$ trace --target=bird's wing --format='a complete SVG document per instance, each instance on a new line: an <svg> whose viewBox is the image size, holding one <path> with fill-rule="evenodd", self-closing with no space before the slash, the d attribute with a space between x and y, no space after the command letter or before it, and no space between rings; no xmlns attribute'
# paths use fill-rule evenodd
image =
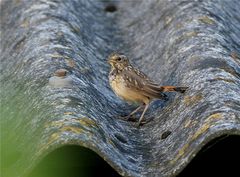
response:
<svg viewBox="0 0 240 177"><path fill-rule="evenodd" d="M140 93L148 97L153 98L165 99L168 97L163 93L162 92L160 86L148 78L145 74L140 71L136 69L131 69L133 70L127 70L122 73L123 75L123 79L125 79L128 87L130 87Z"/></svg>

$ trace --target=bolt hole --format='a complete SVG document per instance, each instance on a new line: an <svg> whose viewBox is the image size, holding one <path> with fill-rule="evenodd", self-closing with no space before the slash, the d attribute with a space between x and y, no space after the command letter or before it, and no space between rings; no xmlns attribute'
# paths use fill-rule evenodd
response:
<svg viewBox="0 0 240 177"><path fill-rule="evenodd" d="M108 4L105 8L105 11L108 12L112 13L116 11L117 11L117 7L115 5L111 4L109 6Z"/></svg>
<svg viewBox="0 0 240 177"><path fill-rule="evenodd" d="M165 139L173 132L169 131L164 131L166 132L162 133L161 138L161 139Z"/></svg>

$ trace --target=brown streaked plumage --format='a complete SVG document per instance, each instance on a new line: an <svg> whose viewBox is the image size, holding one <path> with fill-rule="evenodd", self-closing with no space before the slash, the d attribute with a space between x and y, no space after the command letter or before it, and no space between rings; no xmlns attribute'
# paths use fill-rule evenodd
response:
<svg viewBox="0 0 240 177"><path fill-rule="evenodd" d="M121 55L116 53L112 53L108 58L108 62L111 66L111 70L109 74L109 82L113 90L117 96L129 102L134 102L143 103L141 105L127 116L126 117L127 119L138 111L144 106L144 109L138 123L140 125L145 113L149 107L149 103L154 99L160 99L167 100L167 96L162 92L179 92L183 93L188 87L165 86L160 86L155 83L139 70L135 68L130 64L128 59L125 55Z"/></svg>

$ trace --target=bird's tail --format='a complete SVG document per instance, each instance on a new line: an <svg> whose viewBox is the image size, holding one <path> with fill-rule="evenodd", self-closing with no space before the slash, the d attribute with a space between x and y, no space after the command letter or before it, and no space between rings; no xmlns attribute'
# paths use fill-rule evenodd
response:
<svg viewBox="0 0 240 177"><path fill-rule="evenodd" d="M177 92L184 93L187 89L189 87L183 87L169 86L161 86L160 88L162 92Z"/></svg>

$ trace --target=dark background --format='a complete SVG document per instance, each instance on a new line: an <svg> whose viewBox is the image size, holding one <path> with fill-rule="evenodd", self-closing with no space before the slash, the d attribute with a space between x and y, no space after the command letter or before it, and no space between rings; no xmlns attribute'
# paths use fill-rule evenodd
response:
<svg viewBox="0 0 240 177"><path fill-rule="evenodd" d="M65 146L56 150L46 157L33 171L28 177L95 177L99 176L112 177L119 177L118 173L113 170L104 160L91 150L77 146ZM226 176L233 177L239 174L240 143L240 136L227 136L225 135L214 140L207 144L178 176L178 177L209 176Z"/></svg>

